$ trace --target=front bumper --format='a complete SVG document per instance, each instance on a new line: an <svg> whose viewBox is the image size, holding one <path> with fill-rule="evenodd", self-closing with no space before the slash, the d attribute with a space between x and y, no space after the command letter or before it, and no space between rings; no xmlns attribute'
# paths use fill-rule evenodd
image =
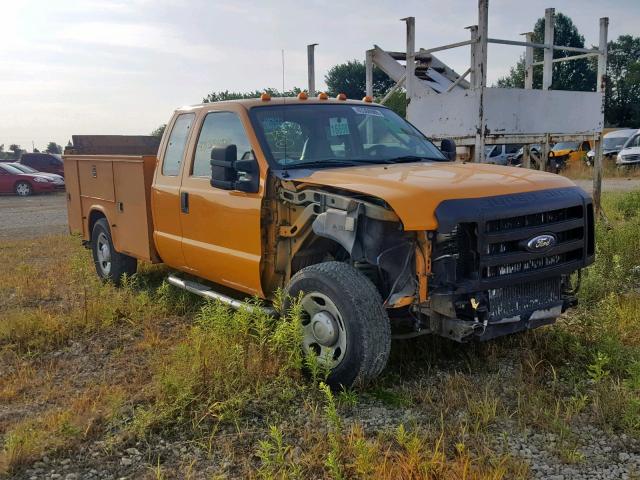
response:
<svg viewBox="0 0 640 480"><path fill-rule="evenodd" d="M635 165L640 164L640 154L627 154L629 155L624 155L617 158L616 163L616 164L620 166L631 165Z"/></svg>
<svg viewBox="0 0 640 480"><path fill-rule="evenodd" d="M443 201L435 212L439 222L438 232L433 235L432 277L430 283L431 309L440 322L433 326L442 334L459 341L475 338L486 339L550 323L565 309L575 304L574 292L569 278L572 273L592 263L594 259L593 209L590 197L579 187L566 188L484 198ZM537 249L532 241L541 238L548 239L553 244Z"/></svg>

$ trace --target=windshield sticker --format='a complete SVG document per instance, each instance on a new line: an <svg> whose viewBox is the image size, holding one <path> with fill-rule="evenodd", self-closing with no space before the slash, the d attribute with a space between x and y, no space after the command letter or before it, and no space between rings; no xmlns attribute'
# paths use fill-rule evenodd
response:
<svg viewBox="0 0 640 480"><path fill-rule="evenodd" d="M342 136L349 135L349 128L348 123L346 118L342 117L330 117L330 135L335 137L336 136Z"/></svg>
<svg viewBox="0 0 640 480"><path fill-rule="evenodd" d="M362 107L354 106L352 108L355 113L362 115L369 115L383 117L383 114L379 108L366 107Z"/></svg>

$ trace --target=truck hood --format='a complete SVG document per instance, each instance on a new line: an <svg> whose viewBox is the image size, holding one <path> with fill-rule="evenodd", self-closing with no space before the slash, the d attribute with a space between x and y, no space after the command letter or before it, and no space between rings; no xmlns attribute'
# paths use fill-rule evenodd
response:
<svg viewBox="0 0 640 480"><path fill-rule="evenodd" d="M338 188L373 196L384 200L402 220L405 230L434 230L439 225L435 216L435 210L442 201L452 199L478 198L576 186L573 182L563 176L527 169L485 164L467 163L421 162L407 164L357 166L316 170L304 176L295 178L297 182L308 184Z"/></svg>

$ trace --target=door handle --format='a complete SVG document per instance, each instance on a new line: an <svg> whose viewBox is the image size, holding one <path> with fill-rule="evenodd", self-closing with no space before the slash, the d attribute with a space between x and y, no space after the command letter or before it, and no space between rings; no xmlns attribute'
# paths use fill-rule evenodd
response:
<svg viewBox="0 0 640 480"><path fill-rule="evenodd" d="M182 213L189 213L189 196L188 192L181 192L180 196L181 210Z"/></svg>

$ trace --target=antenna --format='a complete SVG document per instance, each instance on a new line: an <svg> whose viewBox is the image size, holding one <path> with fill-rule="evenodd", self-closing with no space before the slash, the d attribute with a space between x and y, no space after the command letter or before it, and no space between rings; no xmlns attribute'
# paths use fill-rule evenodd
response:
<svg viewBox="0 0 640 480"><path fill-rule="evenodd" d="M282 90L283 104L285 100L285 62L284 49L281 50L282 68Z"/></svg>

